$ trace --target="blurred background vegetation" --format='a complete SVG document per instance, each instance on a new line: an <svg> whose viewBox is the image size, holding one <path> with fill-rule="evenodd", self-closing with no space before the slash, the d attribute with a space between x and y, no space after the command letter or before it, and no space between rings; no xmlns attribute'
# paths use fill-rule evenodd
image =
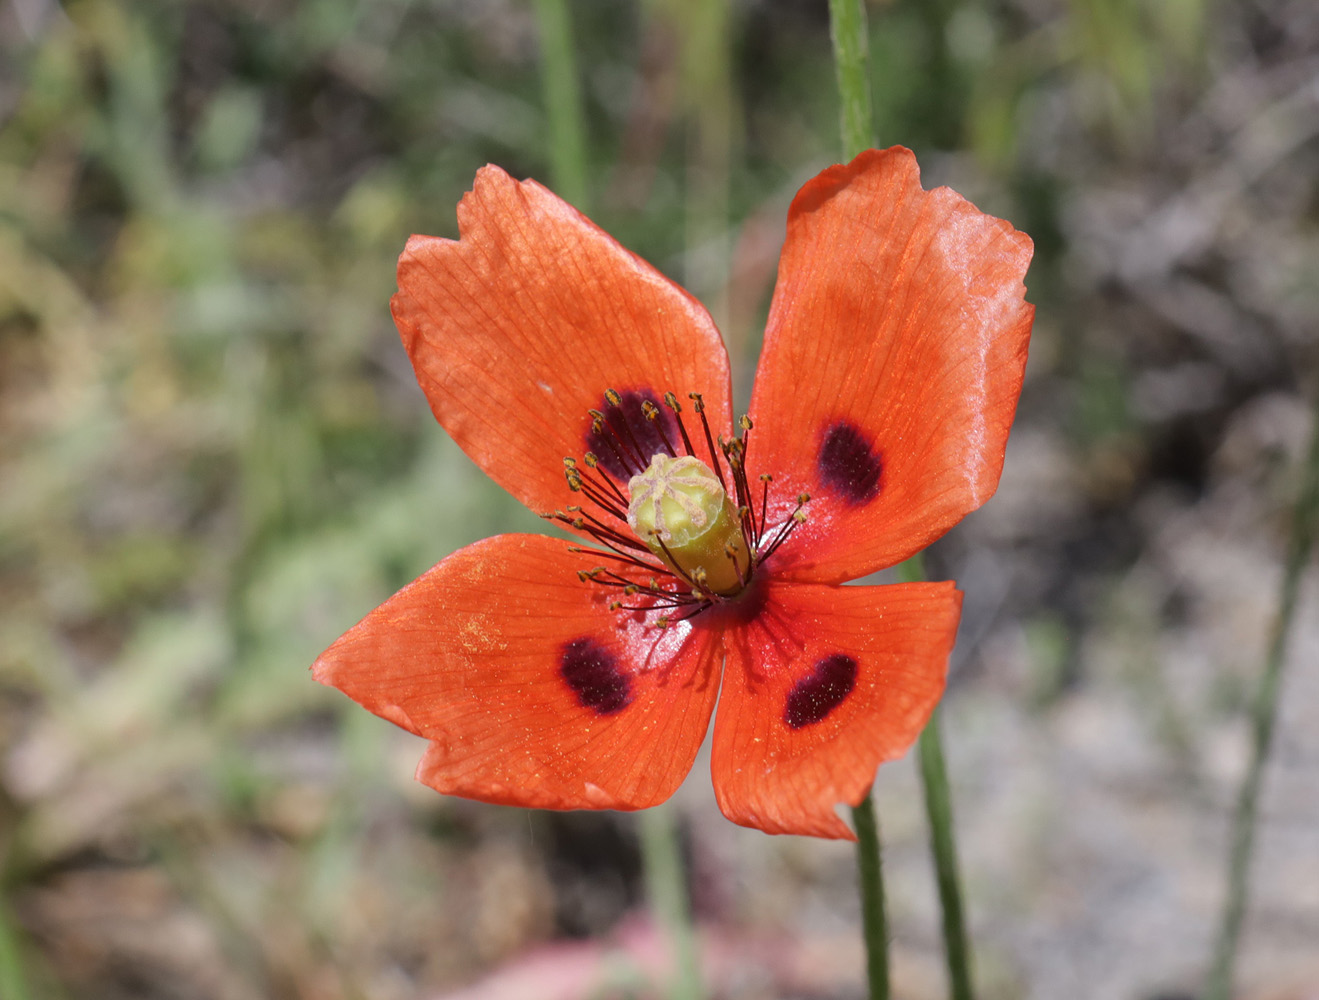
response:
<svg viewBox="0 0 1319 1000"><path fill-rule="evenodd" d="M532 814L440 798L409 782L418 744L310 681L306 668L320 650L393 590L463 543L538 522L488 483L433 424L387 314L395 261L409 232L455 235L454 207L482 163L553 181L536 4L495 0L7 0L0 8L0 998L436 998L471 983L474 996L651 996L635 957L647 948L634 828L628 816ZM945 182L1035 237L1029 296L1040 308L1025 396L1000 497L930 554L931 575L957 578L968 594L946 725L985 996L1193 997L1219 902L1227 807L1246 755L1242 703L1262 656L1314 385L1319 308L1319 8L1310 0L886 0L870 4L875 105L881 141L915 148L928 186ZM587 190L569 193L606 229L703 298L726 332L744 404L790 196L838 153L833 70L824 0L596 0L569 5L585 125ZM701 764L679 798L715 996L859 997L861 971L850 855L845 846L767 838L719 820ZM1299 997L1319 979L1319 618L1312 584L1305 593L1278 757L1271 781L1242 977L1246 996ZM937 924L912 774L898 764L881 774L900 995L940 996ZM508 978L531 948L559 962L525 993Z"/></svg>

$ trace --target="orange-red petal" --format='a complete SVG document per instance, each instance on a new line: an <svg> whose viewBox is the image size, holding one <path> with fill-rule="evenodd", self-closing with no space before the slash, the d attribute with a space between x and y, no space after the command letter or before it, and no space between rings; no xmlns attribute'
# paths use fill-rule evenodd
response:
<svg viewBox="0 0 1319 1000"><path fill-rule="evenodd" d="M413 235L400 258L392 312L421 385L439 422L484 471L534 511L543 512L574 502L565 487L562 460L589 451L590 409L605 410L605 390L620 391L637 426L641 399L659 403L670 390L686 403L687 392L703 392L715 431L731 427L729 370L725 348L709 315L699 302L535 181L516 182L498 167L486 166L458 207L459 241Z"/></svg>
<svg viewBox="0 0 1319 1000"><path fill-rule="evenodd" d="M681 624L661 632L607 610L604 589L579 582L565 542L535 535L504 535L484 540L454 553L367 616L320 657L313 668L317 679L340 689L369 710L432 741L417 771L418 779L444 793L498 803L541 808L643 808L666 800L684 779L704 737L718 688L719 635Z"/></svg>
<svg viewBox="0 0 1319 1000"><path fill-rule="evenodd" d="M790 512L789 500L804 491L811 495L807 521L777 558L777 571L792 578L827 583L851 579L898 562L924 547L993 495L1022 381L1034 308L1024 301L1023 277L1032 254L1031 240L1004 221L985 215L947 187L923 192L912 152L897 148L860 154L852 163L827 169L803 187L791 206L786 239L750 410L756 428L748 462L754 473L772 473L780 518Z"/></svg>
<svg viewBox="0 0 1319 1000"><path fill-rule="evenodd" d="M776 583L765 592L757 612L725 635L725 674L714 729L712 768L715 791L721 810L732 821L768 832L854 839L835 811L837 803L857 804L869 792L879 763L901 756L916 738L941 695L960 615L961 594L952 583L926 583L871 587Z"/></svg>

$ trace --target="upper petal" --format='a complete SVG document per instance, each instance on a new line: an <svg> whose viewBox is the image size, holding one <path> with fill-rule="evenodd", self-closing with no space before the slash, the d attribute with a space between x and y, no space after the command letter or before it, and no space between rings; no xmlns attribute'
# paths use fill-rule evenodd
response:
<svg viewBox="0 0 1319 1000"><path fill-rule="evenodd" d="M313 667L317 680L339 688L366 708L432 741L418 770L418 779L442 792L503 804L556 809L593 808L635 809L657 804L670 796L688 772L706 732L718 686L719 635L680 624L661 631L608 611L603 589L579 582L564 541L531 535L505 535L487 539L454 553L379 607L325 651Z"/></svg>
<svg viewBox="0 0 1319 1000"><path fill-rule="evenodd" d="M391 302L394 318L434 415L458 444L495 480L537 513L568 503L561 459L595 449L608 466L607 442L591 439L589 409L605 410L605 390L612 388L624 395L624 410L644 452L655 444L640 413L640 400L661 401L666 391L703 393L716 430L730 427L730 385L726 351L708 313L697 301L534 180L518 182L496 166L486 166L458 207L459 241L413 235L398 262L399 291Z"/></svg>
<svg viewBox="0 0 1319 1000"><path fill-rule="evenodd" d="M838 587L773 582L753 616L725 636L726 667L714 730L712 771L718 805L730 820L768 832L853 839L852 833L833 811L838 803L858 804L871 788L878 764L904 754L925 724L943 690L947 666L960 617L961 593L950 583Z"/></svg>
<svg viewBox="0 0 1319 1000"><path fill-rule="evenodd" d="M1004 221L987 215L946 187L923 192L913 153L897 147L863 153L849 164L828 169L806 184L793 202L751 407L756 430L748 461L754 472L775 475L773 493L784 506L801 491L811 494L808 519L779 556L778 571L794 578L836 583L894 564L929 544L995 492L1023 375L1034 308L1025 302L1023 278L1032 254L1031 240Z"/></svg>

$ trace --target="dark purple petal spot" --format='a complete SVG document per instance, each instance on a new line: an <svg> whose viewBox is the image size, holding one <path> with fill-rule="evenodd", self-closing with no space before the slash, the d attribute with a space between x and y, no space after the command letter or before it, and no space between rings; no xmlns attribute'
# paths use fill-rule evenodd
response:
<svg viewBox="0 0 1319 1000"><path fill-rule="evenodd" d="M597 409L604 414L606 426L598 433L588 428L585 438L585 448L598 456L600 466L612 475L616 481L625 484L630 477L646 468L655 453L673 454L665 442L665 434L674 448L682 448L675 415L650 388L620 391L619 406L611 406L603 396ZM658 416L654 421L646 418L643 404L648 403L658 408Z"/></svg>
<svg viewBox="0 0 1319 1000"><path fill-rule="evenodd" d="M581 705L601 715L609 715L621 711L631 700L629 678L620 671L616 657L599 643L589 637L582 637L563 643L560 658L560 674L575 694Z"/></svg>
<svg viewBox="0 0 1319 1000"><path fill-rule="evenodd" d="M858 666L856 660L844 654L834 654L817 661L810 674L797 682L788 696L783 716L786 724L794 730L822 721L835 709L844 702L854 689Z"/></svg>
<svg viewBox="0 0 1319 1000"><path fill-rule="evenodd" d="M881 458L863 432L851 423L840 421L825 430L817 460L817 467L822 483L850 505L861 505L873 499L880 491L882 468Z"/></svg>

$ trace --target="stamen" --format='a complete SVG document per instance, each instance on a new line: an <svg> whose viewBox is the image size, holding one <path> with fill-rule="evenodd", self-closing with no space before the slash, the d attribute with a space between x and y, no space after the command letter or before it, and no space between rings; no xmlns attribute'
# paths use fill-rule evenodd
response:
<svg viewBox="0 0 1319 1000"><path fill-rule="evenodd" d="M608 538L625 547L634 548L638 551L648 551L634 538L624 534L619 530L604 523L590 513L577 508L581 516L572 519L572 526L578 530L585 530L595 538L601 540ZM557 515L556 520L567 522L567 517ZM584 521L590 521L594 528L585 528ZM569 513L574 510L570 506Z"/></svg>
<svg viewBox="0 0 1319 1000"><path fill-rule="evenodd" d="M632 430L631 425L622 409L622 396L615 389L609 388L605 392L606 401L610 407L618 413L619 424L621 423L630 445L634 450L640 461L640 465L643 470L648 464L650 457L645 454L646 449L638 442Z"/></svg>
<svg viewBox="0 0 1319 1000"><path fill-rule="evenodd" d="M692 596L698 598L702 598L708 595L712 595L707 582L707 574L705 568L697 565L690 573L693 585Z"/></svg>
<svg viewBox="0 0 1319 1000"><path fill-rule="evenodd" d="M730 474L734 481L734 491L737 502L741 505L750 499L743 494L744 477L738 476L738 468L742 466L742 444L739 438L725 441L721 437L719 443L730 468Z"/></svg>
<svg viewBox="0 0 1319 1000"><path fill-rule="evenodd" d="M759 554L759 561L764 561L774 554L792 532L801 524L807 520L807 516L802 509L810 499L809 494L803 493L797 497L797 506L791 516L780 525L777 534L768 547Z"/></svg>
<svg viewBox="0 0 1319 1000"><path fill-rule="evenodd" d="M570 545L567 550L569 553L590 555L623 563L648 571L655 569L653 564L638 559L625 553L614 550L606 553L595 549ZM652 577L651 582L652 588L655 582Z"/></svg>
<svg viewBox="0 0 1319 1000"><path fill-rule="evenodd" d="M592 409L587 411L592 417L592 434L604 440L629 475L633 475L646 467L646 460L634 452L629 453L629 446L618 434L612 425L599 410Z"/></svg>
<svg viewBox="0 0 1319 1000"><path fill-rule="evenodd" d="M690 577L677 562L664 542L660 532L657 530L651 532L650 537L660 548L670 565L672 572L690 585L692 581Z"/></svg>
<svg viewBox="0 0 1319 1000"><path fill-rule="evenodd" d="M626 521L626 503L621 505L615 502L613 498L603 493L593 478L589 478L577 472L576 479L583 493L596 504L601 507L614 517L622 521ZM610 483L609 477L602 477L603 482Z"/></svg>
<svg viewBox="0 0 1319 1000"><path fill-rule="evenodd" d="M745 588L747 580L739 562L735 541L730 541L725 547L725 555L733 565L734 570L741 586Z"/></svg>
<svg viewBox="0 0 1319 1000"><path fill-rule="evenodd" d="M761 510L760 513L760 524L762 528L766 525L767 515L768 490L773 478L771 474L762 473L759 478L763 485Z"/></svg>
<svg viewBox="0 0 1319 1000"><path fill-rule="evenodd" d="M754 554L758 535L751 506L744 506L738 508L738 513L743 539L747 546L749 551Z"/></svg>
<svg viewBox="0 0 1319 1000"><path fill-rule="evenodd" d="M677 457L676 452L664 428L663 423L659 421L660 411L658 407L649 400L643 400L641 405L644 417L649 421L655 424L656 429L670 457Z"/></svg>
<svg viewBox="0 0 1319 1000"><path fill-rule="evenodd" d="M682 409L675 393L669 391L664 394L664 402L672 410L675 415L681 436L683 440L687 455L694 457L695 451L689 438L681 415Z"/></svg>
<svg viewBox="0 0 1319 1000"><path fill-rule="evenodd" d="M625 508L628 500L618 486L608 474L603 474L601 480L615 495ZM587 467L593 470L597 469L599 465L599 461L598 456L594 453L589 451L584 454L583 459Z"/></svg>
<svg viewBox="0 0 1319 1000"><path fill-rule="evenodd" d="M705 412L705 408L701 394L697 393L689 393L689 398L694 401L694 410L700 417L715 474L723 484L724 480L721 466Z"/></svg>

